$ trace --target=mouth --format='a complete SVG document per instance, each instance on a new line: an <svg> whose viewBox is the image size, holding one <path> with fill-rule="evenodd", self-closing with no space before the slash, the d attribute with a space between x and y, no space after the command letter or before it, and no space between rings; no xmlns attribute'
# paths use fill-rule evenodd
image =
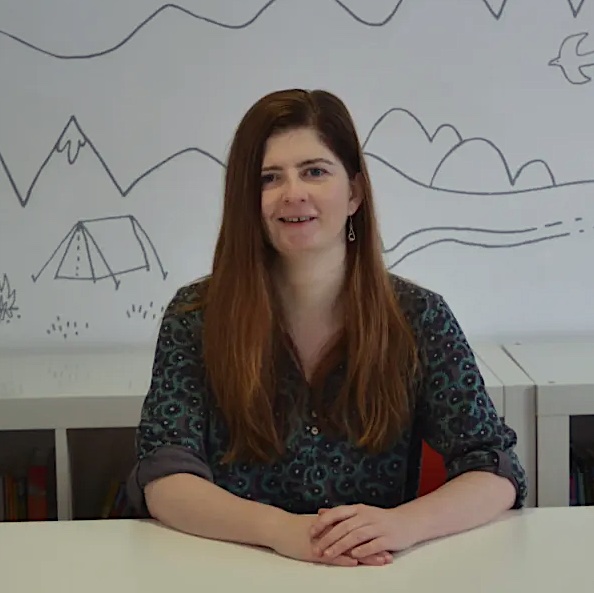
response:
<svg viewBox="0 0 594 593"><path fill-rule="evenodd" d="M297 217L283 217L279 218L280 221L287 224L301 224L309 222L315 220L315 217L305 216L301 216Z"/></svg>

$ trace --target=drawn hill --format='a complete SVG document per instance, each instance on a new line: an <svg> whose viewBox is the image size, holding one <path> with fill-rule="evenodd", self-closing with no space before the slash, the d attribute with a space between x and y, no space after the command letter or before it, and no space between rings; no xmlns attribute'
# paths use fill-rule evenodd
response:
<svg viewBox="0 0 594 593"><path fill-rule="evenodd" d="M369 158L368 165L374 189L386 263L391 268L408 264L411 257L430 249L448 249L448 253L458 253L457 248L500 250L535 247L550 242L584 239L590 243L594 237L594 202L591 198L594 187L594 180L516 192L507 192L494 195L429 188L405 175L381 159ZM456 246L452 252L448 246Z"/></svg>
<svg viewBox="0 0 594 593"><path fill-rule="evenodd" d="M7 185L23 208L37 200L37 188L42 185L45 194L52 196L63 192L64 183L71 183L75 177L80 183L78 190L70 190L70 193L84 196L90 187L103 196L102 200L107 203L109 197L125 198L140 183L160 168L187 154L196 154L213 162L220 167L224 167L223 163L213 155L197 147L191 147L178 151L157 163L125 185L117 180L103 157L88 136L84 133L75 116L71 116L48 155L41 164L28 188L24 191L19 190L7 163L0 151L0 190ZM83 170L85 175L75 175L74 170Z"/></svg>
<svg viewBox="0 0 594 593"><path fill-rule="evenodd" d="M499 148L488 139L479 137L465 138L452 124L442 124L432 134L412 112L401 108L393 108L384 113L375 123L364 142L364 152L368 158L380 161L413 182L427 189L436 189L458 193L485 194L506 194L548 188L558 185L549 164L540 159L531 159L513 170Z"/></svg>
<svg viewBox="0 0 594 593"><path fill-rule="evenodd" d="M57 59L66 60L91 59L107 55L118 50L130 42L140 32L154 23L165 15L175 12L187 18L218 28L229 30L241 30L252 26L266 13L278 8L276 4L286 5L288 0L281 3L277 0L268 0L260 4L248 17L236 19L193 11L179 4L165 3L139 22L120 41L111 44L105 43L103 48L94 51L84 50L72 53L63 53L37 44L33 40L17 34L7 29L0 29L0 36L32 50ZM370 9L372 2L366 2L364 11L360 0L324 0L332 3L342 14L347 15L359 24L369 27L382 27L388 25L394 18L401 7L406 4L413 6L413 0L373 0L374 9ZM475 5L482 5L494 19L500 20L509 0L472 0ZM557 0L561 2L567 2L574 17L577 17L586 0Z"/></svg>

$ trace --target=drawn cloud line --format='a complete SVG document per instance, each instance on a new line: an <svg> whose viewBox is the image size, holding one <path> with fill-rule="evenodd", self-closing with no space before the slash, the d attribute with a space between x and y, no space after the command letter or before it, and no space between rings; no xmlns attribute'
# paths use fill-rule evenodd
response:
<svg viewBox="0 0 594 593"><path fill-rule="evenodd" d="M116 44L99 51L86 53L68 54L62 54L40 47L29 41L7 31L0 29L0 35L4 36L35 51L57 59L66 60L73 60L90 59L104 56L116 51L124 46L144 28L168 10L179 12L196 20L221 28L231 30L239 30L247 28L253 24L269 9L279 0L269 0L257 10L253 16L240 23L234 23L221 21L199 14L177 4L169 3L162 5L137 25L132 31ZM347 14L360 24L371 27L381 27L387 25L394 17L404 0L397 0L394 7L387 16L377 21L366 20L340 0L331 0Z"/></svg>
<svg viewBox="0 0 594 593"><path fill-rule="evenodd" d="M407 243L414 243L422 235L439 233L439 239L421 239L420 244L408 249L387 266L391 269L397 266L411 256L426 249L442 243L453 243L466 246L490 249L512 248L534 244L570 236L571 232L550 233L547 229L561 223L553 223L542 227L533 227L521 229L503 230L458 226L434 226L416 230L406 234L399 241L389 248L384 249L384 254L388 255L397 251ZM489 240L485 237L480 240L464 239L457 236L468 233L474 235L485 235L493 237ZM518 235L531 235L545 231L541 236L518 239ZM442 236L444 232L448 233L452 236Z"/></svg>
<svg viewBox="0 0 594 593"><path fill-rule="evenodd" d="M86 146L90 148L122 197L126 197L135 186L146 177L156 170L170 161L186 153L197 153L201 154L224 168L225 164L219 159L207 151L197 147L189 147L178 151L155 164L136 178L126 187L120 184L112 172L101 154L87 135L83 131L74 115L72 115L54 145L36 173L29 187L25 193L21 193L2 154L0 152L0 166L5 172L13 190L22 207L26 207L41 175L54 154L67 152L67 157L70 164L75 162L81 148ZM67 136L73 129L80 138L76 140L76 148Z"/></svg>

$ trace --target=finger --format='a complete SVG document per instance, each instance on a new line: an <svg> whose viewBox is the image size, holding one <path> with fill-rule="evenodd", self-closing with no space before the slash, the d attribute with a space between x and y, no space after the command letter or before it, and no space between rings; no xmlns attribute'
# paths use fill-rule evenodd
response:
<svg viewBox="0 0 594 593"><path fill-rule="evenodd" d="M364 525L351 531L340 539L333 543L323 551L323 555L330 558L339 556L375 539L378 535L372 525ZM352 556L358 558L385 551L385 548L381 548L369 553ZM335 530L342 526L341 523Z"/></svg>
<svg viewBox="0 0 594 593"><path fill-rule="evenodd" d="M360 559L375 554L388 552L386 543L383 537L379 537L353 547L349 554L358 559ZM389 557L392 557L391 553Z"/></svg>
<svg viewBox="0 0 594 593"><path fill-rule="evenodd" d="M344 506L336 507L329 509L318 515L313 521L310 533L312 537L316 537L321 532L327 528L341 521L343 521L357 514L357 507L354 505L346 505Z"/></svg>
<svg viewBox="0 0 594 593"><path fill-rule="evenodd" d="M393 559L392 555L385 552L386 553L372 555L366 557L358 558L359 563L364 565L373 566L382 566L391 563Z"/></svg>
<svg viewBox="0 0 594 593"><path fill-rule="evenodd" d="M321 557L318 557L314 560L317 562L323 564L348 567L357 566L360 562L359 560L347 555L342 555L335 558L329 559Z"/></svg>
<svg viewBox="0 0 594 593"><path fill-rule="evenodd" d="M363 526L363 520L360 515L356 515L339 523L328 529L320 535L319 539L314 542L314 553L321 554L341 540L353 531ZM340 552L334 555L336 556L340 555ZM355 542L359 544L363 542Z"/></svg>

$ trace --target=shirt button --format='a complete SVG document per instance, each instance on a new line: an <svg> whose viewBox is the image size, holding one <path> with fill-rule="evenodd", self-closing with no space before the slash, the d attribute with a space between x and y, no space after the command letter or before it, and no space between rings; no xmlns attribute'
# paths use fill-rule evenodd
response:
<svg viewBox="0 0 594 593"><path fill-rule="evenodd" d="M314 418L317 418L317 414L315 410L311 412L311 416Z"/></svg>
<svg viewBox="0 0 594 593"><path fill-rule="evenodd" d="M312 427L311 431L313 435L317 435L319 433L319 429L318 428L314 426L315 427Z"/></svg>

